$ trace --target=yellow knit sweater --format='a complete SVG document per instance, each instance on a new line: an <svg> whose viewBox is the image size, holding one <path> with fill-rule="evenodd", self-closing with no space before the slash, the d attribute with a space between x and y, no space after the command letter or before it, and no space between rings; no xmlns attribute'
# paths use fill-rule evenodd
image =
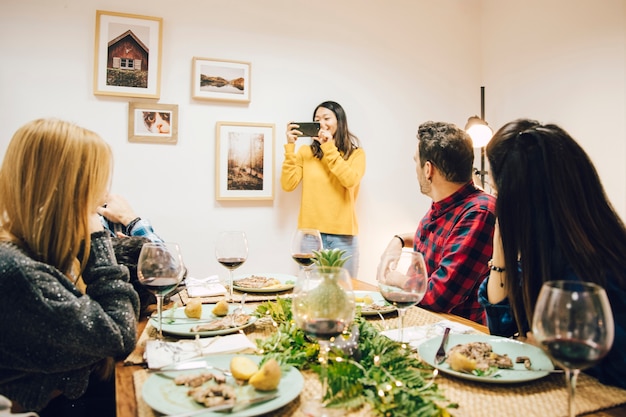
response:
<svg viewBox="0 0 626 417"><path fill-rule="evenodd" d="M295 154L295 144L284 144L285 158L282 166L281 185L284 191L293 191L302 181L301 203L298 222L298 228L314 228L325 234L358 235L358 225L355 209L355 202L357 198L361 179L365 172L365 153L361 148L354 150L348 160L344 160L334 144L328 142L320 145L324 155L321 160L315 158L309 145L302 145Z"/></svg>

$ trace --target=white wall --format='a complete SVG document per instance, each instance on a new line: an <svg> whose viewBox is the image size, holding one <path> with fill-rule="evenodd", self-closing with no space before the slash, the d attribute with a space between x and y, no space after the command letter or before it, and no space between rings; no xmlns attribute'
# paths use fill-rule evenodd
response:
<svg viewBox="0 0 626 417"><path fill-rule="evenodd" d="M299 206L299 192L285 193L280 189L279 177L286 121L294 119L308 120L317 103L330 99L340 102L347 111L350 128L360 137L367 154L367 167L358 204L361 232L360 279L374 281L378 257L394 233L412 231L431 202L419 193L412 159L417 125L426 120L446 120L463 126L468 116L479 113L479 85L487 85L486 118L495 127L515 117L526 115L555 120L578 136L597 162L606 158L611 164L598 164L610 195L622 215L625 211L624 140L624 1L603 0L603 10L595 10L591 2L551 0L557 7L543 7L544 2L509 2L517 13L494 0L321 0L314 2L291 0L206 0L164 1L1 0L0 13L0 156L17 127L34 118L52 116L72 120L101 134L114 148L116 168L112 191L126 196L140 214L150 218L163 238L181 243L190 272L197 276L226 272L214 259L214 238L220 229L239 228L247 232L250 244L250 259L237 272L296 272L296 266L288 254ZM95 21L96 9L164 17L162 81L160 103L179 104L179 140L176 146L129 143L126 134L129 98L94 96L92 87ZM214 195L216 121L275 123L275 199L270 202L216 202ZM191 100L191 61L193 56L252 62L252 100L249 105ZM528 18L545 12L549 21L559 22L558 31L528 37L526 25L510 31L518 16ZM543 57L541 66L520 76L509 67L535 61L515 52L521 48ZM578 65L563 84L563 70L571 71L570 62ZM558 49L571 39L569 53L564 55ZM579 66L591 55L593 64Z"/></svg>

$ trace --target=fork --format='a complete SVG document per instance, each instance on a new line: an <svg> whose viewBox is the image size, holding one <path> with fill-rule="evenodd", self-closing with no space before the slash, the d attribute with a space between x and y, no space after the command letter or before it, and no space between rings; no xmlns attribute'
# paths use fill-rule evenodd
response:
<svg viewBox="0 0 626 417"><path fill-rule="evenodd" d="M442 341L437 351L435 356L435 360L436 364L440 364L444 362L446 359L446 347L449 335L450 329L450 327L446 327L443 336Z"/></svg>

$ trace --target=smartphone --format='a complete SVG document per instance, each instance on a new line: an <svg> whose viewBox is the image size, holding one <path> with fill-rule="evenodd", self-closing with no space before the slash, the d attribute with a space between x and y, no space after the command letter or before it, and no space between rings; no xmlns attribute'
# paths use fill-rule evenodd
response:
<svg viewBox="0 0 626 417"><path fill-rule="evenodd" d="M318 122L293 122L298 125L300 127L296 129L303 133L302 137L315 137L317 136L320 129L320 123Z"/></svg>

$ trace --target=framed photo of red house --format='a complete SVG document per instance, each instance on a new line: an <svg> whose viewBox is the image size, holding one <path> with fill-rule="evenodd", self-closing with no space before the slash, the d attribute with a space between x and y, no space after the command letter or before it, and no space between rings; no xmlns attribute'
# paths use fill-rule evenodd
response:
<svg viewBox="0 0 626 417"><path fill-rule="evenodd" d="M216 127L216 200L273 200L274 172L274 124L238 122L217 122Z"/></svg>
<svg viewBox="0 0 626 417"><path fill-rule="evenodd" d="M98 95L121 96L158 99L160 95L162 28L162 18L112 12L96 10L96 19L94 77L94 94Z"/></svg>

